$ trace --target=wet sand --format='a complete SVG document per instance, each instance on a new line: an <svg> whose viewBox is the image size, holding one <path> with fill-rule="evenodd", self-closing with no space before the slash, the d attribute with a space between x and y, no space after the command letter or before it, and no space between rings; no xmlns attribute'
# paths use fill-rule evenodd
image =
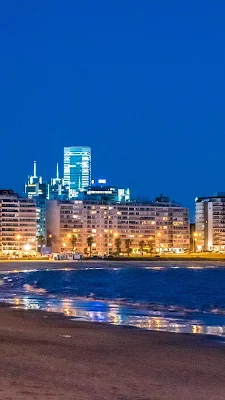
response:
<svg viewBox="0 0 225 400"><path fill-rule="evenodd" d="M3 305L0 309L0 399L27 400L35 399L40 400L54 399L93 400L109 399L116 400L201 400L225 400L225 345L219 344L210 337L141 331L137 329L133 329L81 322L74 322L63 316L44 312L16 310L10 309Z"/></svg>

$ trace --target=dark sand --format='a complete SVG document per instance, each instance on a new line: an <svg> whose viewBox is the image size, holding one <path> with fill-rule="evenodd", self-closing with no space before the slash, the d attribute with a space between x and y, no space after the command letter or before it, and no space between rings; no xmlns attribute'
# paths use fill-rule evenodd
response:
<svg viewBox="0 0 225 400"><path fill-rule="evenodd" d="M174 400L178 399L187 400L225 400L225 347L221 344L216 344L212 338L199 336L149 332L133 329L71 321L67 318L60 315L43 312L12 310L5 306L0 308L0 399L5 400L49 399L98 400L104 399L121 400L163 400Z"/></svg>

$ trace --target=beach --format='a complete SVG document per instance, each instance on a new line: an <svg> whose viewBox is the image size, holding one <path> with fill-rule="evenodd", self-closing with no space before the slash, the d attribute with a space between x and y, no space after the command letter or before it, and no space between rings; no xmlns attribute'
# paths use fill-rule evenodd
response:
<svg viewBox="0 0 225 400"><path fill-rule="evenodd" d="M91 323L73 321L59 314L36 311L28 311L13 309L3 305L0 309L0 398L6 400L12 399L21 400L35 399L42 400L51 399L104 400L108 399L123 400L191 400L220 400L224 399L225 385L225 348L222 342L215 341L212 337L141 331L142 330Z"/></svg>

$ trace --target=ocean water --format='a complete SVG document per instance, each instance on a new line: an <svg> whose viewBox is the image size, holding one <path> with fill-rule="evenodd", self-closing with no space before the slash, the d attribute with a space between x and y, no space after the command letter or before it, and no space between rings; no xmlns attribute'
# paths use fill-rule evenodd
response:
<svg viewBox="0 0 225 400"><path fill-rule="evenodd" d="M0 301L12 303L16 307L21 307L27 309L38 309L63 313L72 319L96 322L106 322L111 324L132 326L150 330L191 333L198 333L225 336L225 267L206 267L201 264L187 267L177 265L171 266L134 267L126 268L121 265L104 268L104 264L100 263L98 268L90 268L88 264L83 263L81 269L72 269L73 264L68 263L66 268L54 270L41 270L17 272L4 272L0 274Z"/></svg>

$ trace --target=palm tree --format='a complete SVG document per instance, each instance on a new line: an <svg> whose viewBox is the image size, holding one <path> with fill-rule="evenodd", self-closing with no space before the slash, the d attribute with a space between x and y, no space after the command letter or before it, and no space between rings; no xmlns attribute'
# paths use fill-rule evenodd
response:
<svg viewBox="0 0 225 400"><path fill-rule="evenodd" d="M143 255L143 250L145 245L145 241L143 240L142 239L139 243L139 248L140 246L142 257Z"/></svg>
<svg viewBox="0 0 225 400"><path fill-rule="evenodd" d="M117 237L115 240L115 244L116 248L117 249L116 254L119 255L121 251L121 246L122 242L120 238L121 237Z"/></svg>
<svg viewBox="0 0 225 400"><path fill-rule="evenodd" d="M148 243L149 251L152 257L153 251L153 239L149 239Z"/></svg>
<svg viewBox="0 0 225 400"><path fill-rule="evenodd" d="M92 255L92 245L94 240L92 236L88 236L87 240L87 244L89 248L89 249L90 259Z"/></svg>
<svg viewBox="0 0 225 400"><path fill-rule="evenodd" d="M131 247L130 247L132 243L132 239L128 238L129 239L125 239L125 246L128 256L129 256L132 251Z"/></svg>
<svg viewBox="0 0 225 400"><path fill-rule="evenodd" d="M70 242L72 246L72 252L74 255L76 248L75 247L77 240L77 235L76 234L72 234L71 239L70 237Z"/></svg>
<svg viewBox="0 0 225 400"><path fill-rule="evenodd" d="M45 243L45 239L43 235L39 235L38 237L37 235L38 248L39 246L41 251L42 249L42 248Z"/></svg>

